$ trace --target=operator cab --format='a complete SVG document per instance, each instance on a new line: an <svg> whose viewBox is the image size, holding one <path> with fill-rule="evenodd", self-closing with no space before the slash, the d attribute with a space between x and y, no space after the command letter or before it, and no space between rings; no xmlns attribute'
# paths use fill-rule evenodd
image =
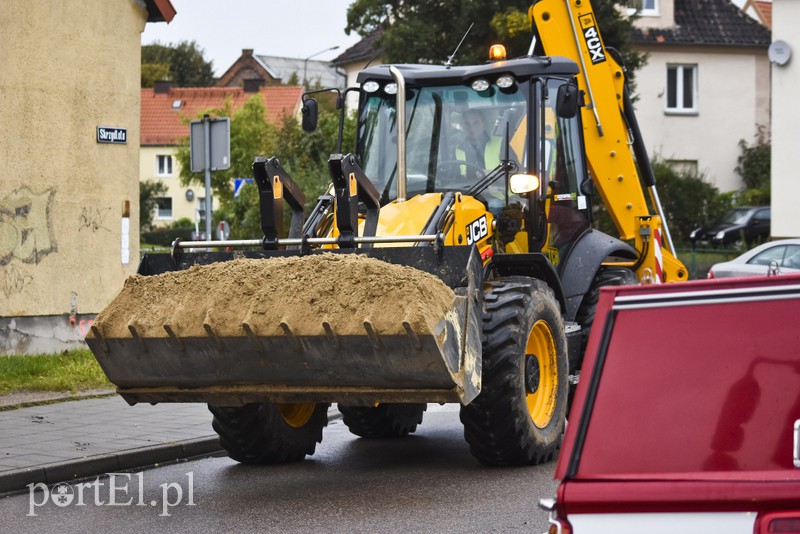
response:
<svg viewBox="0 0 800 534"><path fill-rule="evenodd" d="M564 247L574 242L590 225L590 205L581 187L586 178L580 123L577 114L558 107L559 88L571 82L577 72L576 64L562 58L534 57L463 67L398 65L406 86L406 136L407 196L433 192L456 191L476 197L497 215L512 204L523 205L530 219L526 227L544 226L528 208L534 199L544 202L543 210L549 220L550 234L538 236L536 249L542 249L545 241L552 261L557 264ZM362 88L359 110L356 154L364 171L375 185L383 203L396 199L396 101L397 85L386 66L377 66L361 72L358 78ZM515 194L509 188L509 178L516 174L528 174L539 178L540 190Z"/></svg>
<svg viewBox="0 0 800 534"><path fill-rule="evenodd" d="M425 193L456 191L479 199L497 217L511 206L523 210L530 243L529 250L547 250L554 264L559 263L559 250L572 243L590 226L590 205L581 187L587 178L574 78L578 71L576 63L564 58L540 56L493 62L474 66L394 65L402 76L405 92L406 198ZM398 84L387 64L364 69L357 77L360 87L355 155L359 164L378 192L382 205L397 199L397 104ZM535 185L514 193L510 186L514 175L531 176ZM573 110L558 101L562 86L572 86Z"/></svg>

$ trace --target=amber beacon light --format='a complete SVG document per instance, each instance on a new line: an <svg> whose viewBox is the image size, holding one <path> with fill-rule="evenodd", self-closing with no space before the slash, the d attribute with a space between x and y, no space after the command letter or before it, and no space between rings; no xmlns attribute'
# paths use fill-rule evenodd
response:
<svg viewBox="0 0 800 534"><path fill-rule="evenodd" d="M491 46L489 53L489 57L491 61L498 61L506 59L506 50L504 45L496 44Z"/></svg>

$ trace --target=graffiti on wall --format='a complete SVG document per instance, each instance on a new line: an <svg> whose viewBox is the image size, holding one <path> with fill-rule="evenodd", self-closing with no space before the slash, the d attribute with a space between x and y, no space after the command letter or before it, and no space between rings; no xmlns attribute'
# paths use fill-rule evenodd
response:
<svg viewBox="0 0 800 534"><path fill-rule="evenodd" d="M10 298L13 294L22 293L26 286L32 282L33 277L15 265L8 265L0 269L0 289L6 298Z"/></svg>
<svg viewBox="0 0 800 534"><path fill-rule="evenodd" d="M32 192L29 188L24 186L13 191L0 201L0 266L8 265L14 258L25 263L36 264L45 256L58 250L53 230L52 211L53 200L56 193L54 189L49 189L37 194Z"/></svg>
<svg viewBox="0 0 800 534"><path fill-rule="evenodd" d="M110 232L109 228L105 226L105 220L111 210L111 208L100 209L95 207L83 207L79 219L79 231L86 229L96 232L101 229Z"/></svg>

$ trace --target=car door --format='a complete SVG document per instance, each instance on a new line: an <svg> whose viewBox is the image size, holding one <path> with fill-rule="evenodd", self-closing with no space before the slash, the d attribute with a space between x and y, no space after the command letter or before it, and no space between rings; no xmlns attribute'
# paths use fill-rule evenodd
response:
<svg viewBox="0 0 800 534"><path fill-rule="evenodd" d="M749 244L766 241L770 235L771 223L771 208L767 207L756 210L747 227L747 240Z"/></svg>

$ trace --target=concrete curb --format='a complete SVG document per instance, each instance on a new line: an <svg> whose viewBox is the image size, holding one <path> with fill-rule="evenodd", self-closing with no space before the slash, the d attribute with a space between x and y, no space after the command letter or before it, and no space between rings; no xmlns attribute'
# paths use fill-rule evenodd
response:
<svg viewBox="0 0 800 534"><path fill-rule="evenodd" d="M63 462L0 472L0 495L24 492L30 484L43 483L50 485L62 482L71 482L108 473L136 469L144 469L181 460L209 456L224 452L219 443L218 436L214 435L206 437L131 449L107 454L90 456L77 460L70 460ZM332 407L328 412L328 422L342 418L340 412Z"/></svg>
<svg viewBox="0 0 800 534"><path fill-rule="evenodd" d="M125 450L115 453L89 456L85 458L29 468L21 468L0 473L0 494L13 493L27 489L27 485L37 483L54 484L60 482L68 482L109 473L135 469L142 469L189 458L208 456L222 452L218 437L214 436Z"/></svg>

